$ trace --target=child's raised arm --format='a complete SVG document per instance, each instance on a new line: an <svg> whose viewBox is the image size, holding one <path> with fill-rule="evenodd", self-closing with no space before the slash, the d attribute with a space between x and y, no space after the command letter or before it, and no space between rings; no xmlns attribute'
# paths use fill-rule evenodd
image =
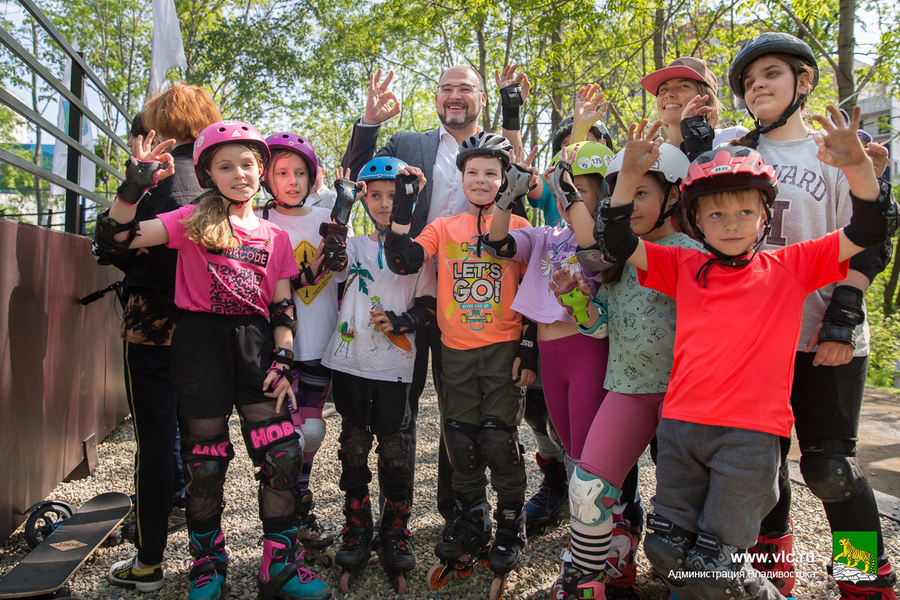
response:
<svg viewBox="0 0 900 600"><path fill-rule="evenodd" d="M530 166L537 154L537 146L533 147L531 152L526 157L522 146L518 146L510 155L510 163L505 169L504 179L497 193L495 204L498 209L493 214L490 229L482 238L483 243L498 255L504 257L509 257L515 254L514 244L509 237L509 224L513 208L517 200L524 197L530 189L537 185L539 177L536 169Z"/></svg>
<svg viewBox="0 0 900 600"><path fill-rule="evenodd" d="M815 140L819 148L817 156L823 163L840 168L846 177L850 188L853 212L850 223L841 231L839 261L845 261L868 247L883 243L885 236L897 229L897 205L892 201L890 185L880 185L874 171L872 161L856 134L861 117L861 109L857 105L850 123L846 123L836 107L829 105L827 109L833 117L833 121L822 115L813 115L813 119L822 126L824 131L816 133Z"/></svg>
<svg viewBox="0 0 900 600"><path fill-rule="evenodd" d="M129 249L155 246L168 242L168 231L159 219L152 219L138 223L134 222L138 203L148 191L156 186L158 182L174 174L174 159L166 150L175 143L175 139L169 139L151 148L155 132L150 131L145 139L138 135L133 152L126 165L126 178L119 188L114 202L108 213L100 213L95 231L95 240L100 248L111 254L119 255Z"/></svg>
<svg viewBox="0 0 900 600"><path fill-rule="evenodd" d="M659 119L647 130L648 120L644 119L638 124L632 124L627 131L627 142L624 150L623 163L616 180L615 190L611 198L610 205L601 209L600 217L603 230L601 246L604 254L614 261L626 260L639 269L647 270L647 256L645 243L632 232L630 219L634 210L633 201L634 195L641 178L654 164L659 158L663 139L655 137L663 123Z"/></svg>
<svg viewBox="0 0 900 600"><path fill-rule="evenodd" d="M386 231L384 246L389 270L397 274L406 275L416 273L429 257L422 245L412 241L409 235L414 210L419 191L426 184L426 179L421 169L409 166L398 172L395 182L395 189L391 210L391 228Z"/></svg>

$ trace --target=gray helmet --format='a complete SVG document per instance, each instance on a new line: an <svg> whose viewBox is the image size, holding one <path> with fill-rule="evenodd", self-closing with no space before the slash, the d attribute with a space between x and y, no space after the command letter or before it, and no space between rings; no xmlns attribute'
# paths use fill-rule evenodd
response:
<svg viewBox="0 0 900 600"><path fill-rule="evenodd" d="M767 32L755 36L743 45L732 63L729 73L728 78L732 93L740 99L744 99L744 91L742 81L744 73L751 63L758 58L765 55L778 53L796 56L811 66L815 72L810 89L815 88L819 77L819 71L815 55L807 43L788 33L774 32Z"/></svg>
<svg viewBox="0 0 900 600"><path fill-rule="evenodd" d="M510 160L509 155L513 148L509 141L501 135L482 131L464 140L459 147L458 153L456 159L456 164L459 170L463 171L466 160L474 156L489 156L499 158L503 162L504 166L509 164Z"/></svg>
<svg viewBox="0 0 900 600"><path fill-rule="evenodd" d="M574 117L568 117L559 123L559 124L554 130L552 136L552 153L554 156L558 154L562 148L562 139L572 131L574 123ZM598 121L592 125L590 129L611 151L615 152L611 136L607 128L602 122Z"/></svg>

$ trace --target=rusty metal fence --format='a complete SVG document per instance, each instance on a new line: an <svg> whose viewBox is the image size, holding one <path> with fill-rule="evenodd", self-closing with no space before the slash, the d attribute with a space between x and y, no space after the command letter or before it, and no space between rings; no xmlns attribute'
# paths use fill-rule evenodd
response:
<svg viewBox="0 0 900 600"><path fill-rule="evenodd" d="M39 128L68 146L66 179L1 147L0 161L66 189L65 233L0 218L0 542L6 539L24 519L24 510L44 498L65 478L89 473L96 458L96 445L128 414L124 385L119 323L113 306L114 294L86 307L77 300L116 281L121 274L110 267L98 267L90 252L90 240L81 235L86 206L110 206L110 202L102 195L79 185L80 161L87 160L120 181L125 175L81 143L82 118L86 118L118 147L127 148L124 141L84 101L85 80L130 122L127 112L90 67L31 0L17 0L47 35L71 60L70 86L66 87L6 30L0 28L2 49L19 60L69 103L68 131L61 130L0 85L0 102L23 118L31 128Z"/></svg>

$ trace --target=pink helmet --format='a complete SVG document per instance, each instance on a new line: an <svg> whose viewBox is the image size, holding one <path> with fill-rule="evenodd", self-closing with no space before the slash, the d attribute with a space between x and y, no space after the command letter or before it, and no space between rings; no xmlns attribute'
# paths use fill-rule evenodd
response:
<svg viewBox="0 0 900 600"><path fill-rule="evenodd" d="M307 196L309 195L309 191L316 177L316 172L318 163L314 148L310 142L305 138L297 134L290 132L281 132L270 135L265 140L272 155L279 150L287 150L297 153L306 163L309 169L308 176ZM270 193L272 193L263 177L262 186ZM271 157L266 166L268 171ZM275 204L281 204L276 199Z"/></svg>
<svg viewBox="0 0 900 600"><path fill-rule="evenodd" d="M202 165L211 150L217 146L229 143L241 143L254 145L261 153L264 165L268 162L270 155L269 149L263 136L251 125L238 121L223 121L211 125L203 129L194 142L193 155L193 161L196 175L201 188L211 188L212 184L209 177Z"/></svg>

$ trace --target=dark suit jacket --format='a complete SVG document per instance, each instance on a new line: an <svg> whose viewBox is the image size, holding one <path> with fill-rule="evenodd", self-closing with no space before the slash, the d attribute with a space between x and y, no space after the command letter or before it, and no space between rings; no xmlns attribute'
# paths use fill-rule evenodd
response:
<svg viewBox="0 0 900 600"><path fill-rule="evenodd" d="M411 236L415 237L423 230L427 222L433 186L433 170L440 141L439 129L426 132L400 132L393 135L388 143L376 153L377 138L380 131L380 126L362 126L358 120L354 126L352 136L342 160L341 167L351 169L350 178L354 181L363 165L376 156L389 156L394 157L422 170L427 180L425 189L421 191L416 203L411 224Z"/></svg>

